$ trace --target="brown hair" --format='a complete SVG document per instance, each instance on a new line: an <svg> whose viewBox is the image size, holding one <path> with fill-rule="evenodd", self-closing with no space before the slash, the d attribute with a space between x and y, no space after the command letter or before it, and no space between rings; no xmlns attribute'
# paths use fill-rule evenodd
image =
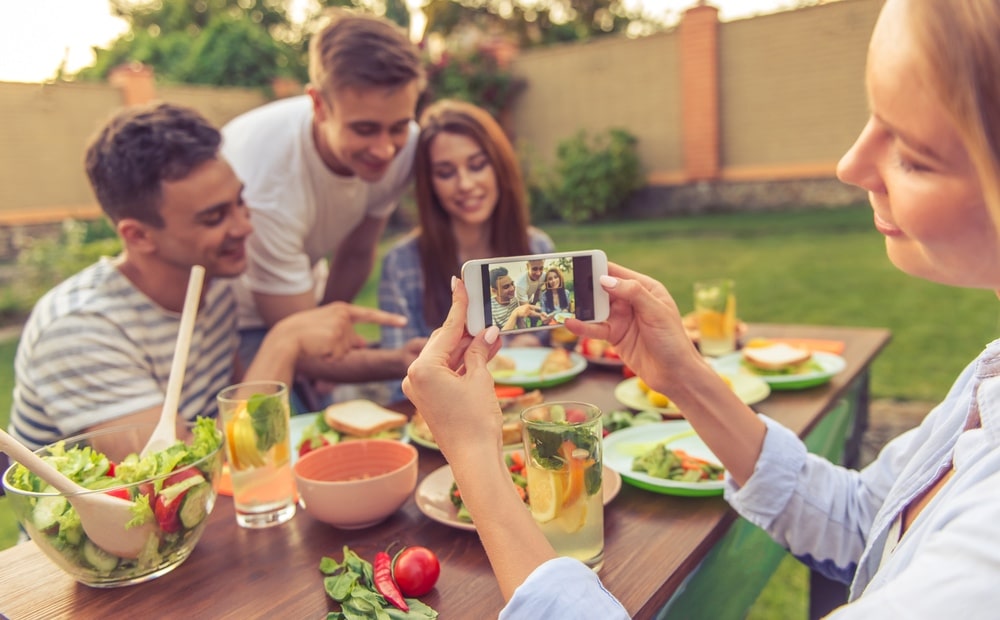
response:
<svg viewBox="0 0 1000 620"><path fill-rule="evenodd" d="M995 0L912 0L907 3L908 26L913 34L924 71L923 77L941 102L954 123L979 177L985 201L996 225L1000 228L1000 4Z"/></svg>
<svg viewBox="0 0 1000 620"><path fill-rule="evenodd" d="M363 88L380 87L392 89L405 86L416 79L419 89L423 90L425 76L419 52L403 31L394 24L380 17L352 13L342 9L329 11L330 22L312 37L309 46L309 75L312 85L321 91L328 100L331 94L346 88Z"/></svg>
<svg viewBox="0 0 1000 620"><path fill-rule="evenodd" d="M184 179L196 168L207 161L217 158L221 137L219 131L199 113L190 108L164 103L127 108L117 113L92 137L85 154L85 166L92 188L101 207L114 223L129 217L159 228L165 225L159 210L162 182Z"/></svg>
<svg viewBox="0 0 1000 620"><path fill-rule="evenodd" d="M451 294L448 275L460 276L457 245L452 230L449 215L441 205L433 189L430 146L439 134L446 133L468 137L478 144L488 159L496 176L499 193L497 205L490 220L490 246L498 257L530 254L528 228L530 223L522 175L513 147L500 126L487 111L469 103L452 100L441 100L429 106L421 116L421 130L414 162L416 194L420 223L418 242L422 270L425 276L424 311L426 324L431 328L442 323L450 306Z"/></svg>

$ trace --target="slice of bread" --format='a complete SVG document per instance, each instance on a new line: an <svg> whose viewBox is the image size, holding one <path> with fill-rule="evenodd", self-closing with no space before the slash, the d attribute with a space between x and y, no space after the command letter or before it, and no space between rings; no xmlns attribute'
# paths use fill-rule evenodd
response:
<svg viewBox="0 0 1000 620"><path fill-rule="evenodd" d="M409 419L403 414L386 409L371 401L358 399L330 405L324 412L324 418L328 426L339 432L360 437L370 436L383 431L403 426Z"/></svg>
<svg viewBox="0 0 1000 620"><path fill-rule="evenodd" d="M778 370L807 361L813 356L810 350L790 346L784 343L779 343L761 347L748 347L743 349L743 357L751 364L763 370Z"/></svg>

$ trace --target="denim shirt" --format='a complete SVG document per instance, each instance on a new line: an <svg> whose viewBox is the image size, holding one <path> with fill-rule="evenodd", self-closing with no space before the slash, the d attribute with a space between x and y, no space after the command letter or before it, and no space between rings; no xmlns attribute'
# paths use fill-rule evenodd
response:
<svg viewBox="0 0 1000 620"><path fill-rule="evenodd" d="M835 611L833 617L943 617L960 613L963 619L1000 616L1000 538L996 531L1000 521L1000 341L994 341L964 370L943 402L936 407L920 425L889 443L873 463L860 472L838 467L808 452L795 435L762 415L769 429L753 475L742 488L727 481L726 499L741 515L759 526L811 568L850 585L850 605ZM890 527L903 510L951 468L955 468L953 476L928 503L886 559L882 558ZM982 426L966 430L967 421L978 416Z"/></svg>
<svg viewBox="0 0 1000 620"><path fill-rule="evenodd" d="M1000 341L995 341L961 374L944 401L931 412L920 426L890 442L873 463L860 472L842 468L807 452L804 444L790 431L763 415L768 431L754 473L742 488L728 480L725 497L741 515L758 525L810 567L851 585L850 604L833 611L830 618L957 618L971 620L1000 617L1000 363ZM516 591L500 618L627 618L598 580L587 577L588 568L572 559L560 558L541 565ZM953 465L954 475L927 504L886 560L882 558L889 530L897 515ZM978 414L982 427L966 430L966 422Z"/></svg>

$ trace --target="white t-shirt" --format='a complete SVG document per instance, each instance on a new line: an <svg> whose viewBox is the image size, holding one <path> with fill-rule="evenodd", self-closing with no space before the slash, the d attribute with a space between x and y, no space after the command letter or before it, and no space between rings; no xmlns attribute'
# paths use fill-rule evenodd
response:
<svg viewBox="0 0 1000 620"><path fill-rule="evenodd" d="M248 242L249 266L236 285L239 328L263 326L250 291L276 295L295 295L314 289L321 296L325 283L324 262L366 217L385 218L391 213L409 182L419 129L415 122L411 123L407 143L378 182L368 183L356 177L342 177L330 171L319 156L312 134L312 104L308 95L272 102L238 117L223 127L222 153L244 184L244 198L251 210L254 232Z"/></svg>

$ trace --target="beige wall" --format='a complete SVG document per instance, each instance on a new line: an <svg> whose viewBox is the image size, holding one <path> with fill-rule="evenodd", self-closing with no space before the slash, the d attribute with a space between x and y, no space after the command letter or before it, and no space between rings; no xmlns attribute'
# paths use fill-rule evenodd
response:
<svg viewBox="0 0 1000 620"><path fill-rule="evenodd" d="M758 180L832 176L836 162L863 126L866 114L863 80L865 53L881 0L844 0L814 7L719 24L719 76L722 179L732 180ZM583 45L571 44L521 54L513 63L513 72L529 81L526 93L517 101L513 116L516 135L548 163L554 159L556 145L582 128L598 130L614 126L625 127L638 137L641 158L651 185L684 183L681 129L685 114L697 114L697 110L682 111L679 94L679 41L675 31L640 39L611 39Z"/></svg>
<svg viewBox="0 0 1000 620"><path fill-rule="evenodd" d="M83 167L83 153L89 138L122 103L122 93L118 88L103 84L60 83L48 84L0 83L0 187L0 225L59 220L69 216L92 217L98 213ZM262 92L248 89L221 89L184 86L162 86L157 89L157 97L162 100L191 106L199 110L210 120L220 125L241 113L267 102Z"/></svg>
<svg viewBox="0 0 1000 620"><path fill-rule="evenodd" d="M680 100L676 85L678 81L677 38L675 33L661 33L640 39L605 39L585 44L567 45L522 53L513 63L513 71L528 82L527 91L518 99L513 115L517 140L546 163L553 160L558 143L580 130L597 131L620 126L641 137L639 143L640 156L646 168L676 168L680 166Z"/></svg>
<svg viewBox="0 0 1000 620"><path fill-rule="evenodd" d="M723 169L732 176L740 172L788 166L832 163L848 148L864 124L867 114L863 80L867 43L881 2L866 0L845 0L837 3L722 24L720 33L721 151Z"/></svg>

